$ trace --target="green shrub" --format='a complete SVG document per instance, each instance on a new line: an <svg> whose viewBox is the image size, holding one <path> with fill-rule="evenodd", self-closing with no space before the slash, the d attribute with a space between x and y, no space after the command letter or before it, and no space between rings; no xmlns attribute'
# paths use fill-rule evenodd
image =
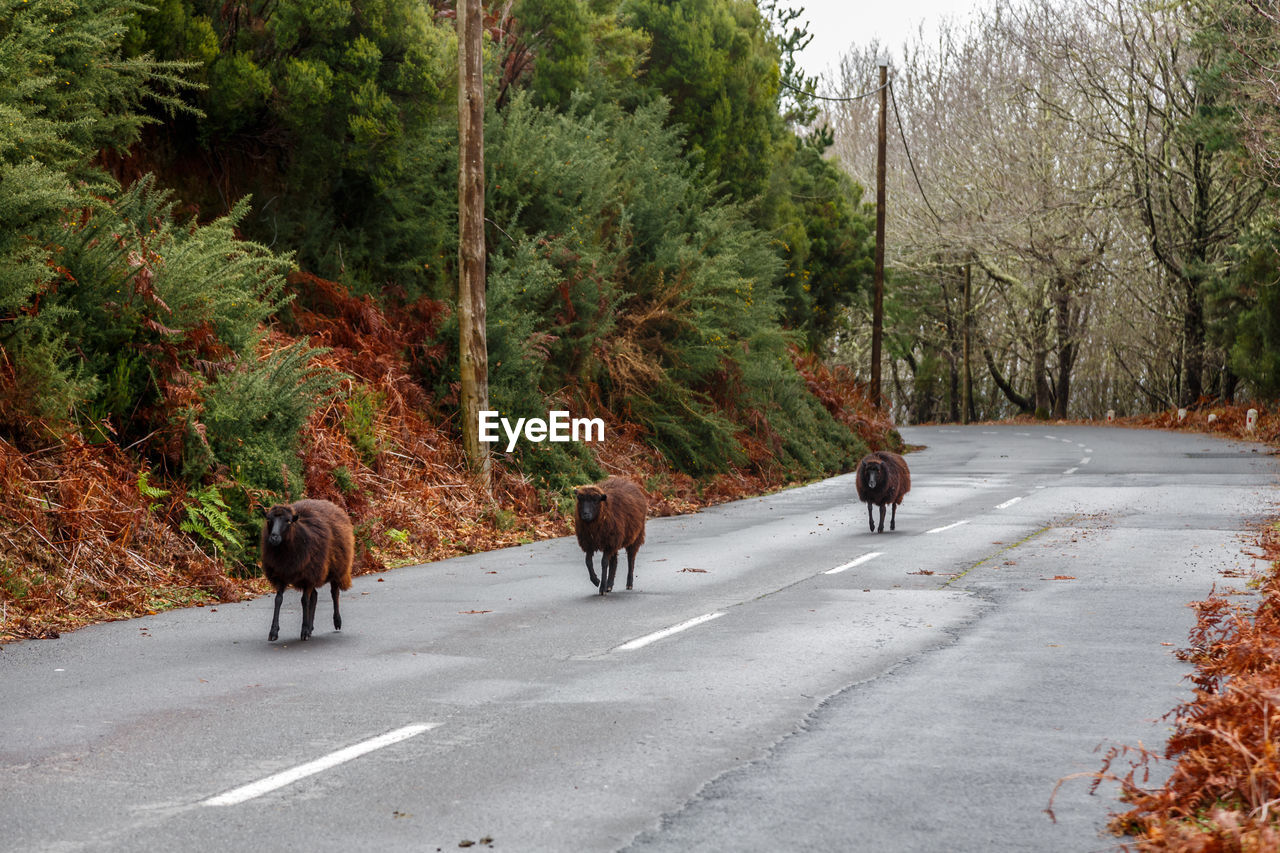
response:
<svg viewBox="0 0 1280 853"><path fill-rule="evenodd" d="M491 407L510 417L544 417L555 401L595 399L648 431L652 443L679 469L698 476L749 462L808 477L845 468L855 463L861 446L809 393L788 355L795 336L781 329L781 293L774 283L784 268L769 237L751 226L742 207L717 201L682 155L678 135L664 125L667 110L661 102L630 112L576 98L565 113L535 107L527 97L517 97L487 130L491 215L503 237L495 244L490 264L488 314ZM521 470L557 488L593 479L600 473L586 444L519 444ZM749 460L742 452L743 434L756 435L770 458ZM456 326L452 321L441 331L445 341L456 347Z"/></svg>
<svg viewBox="0 0 1280 853"><path fill-rule="evenodd" d="M376 431L376 417L385 400L385 394L368 390L362 386L356 386L347 397L347 412L343 420L343 427L362 460L367 464L372 464L381 450Z"/></svg>
<svg viewBox="0 0 1280 853"><path fill-rule="evenodd" d="M259 361L243 361L211 382L201 391L201 405L186 410L187 441L183 472L190 481L197 482L224 469L227 475L246 488L266 490L296 500L301 496L304 483L299 447L302 429L318 402L331 393L339 378L330 371L309 364L314 351L300 341Z"/></svg>

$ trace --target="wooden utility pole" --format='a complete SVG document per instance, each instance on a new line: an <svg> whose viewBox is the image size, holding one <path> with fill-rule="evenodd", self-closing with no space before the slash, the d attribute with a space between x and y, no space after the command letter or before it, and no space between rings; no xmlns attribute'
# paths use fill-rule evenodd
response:
<svg viewBox="0 0 1280 853"><path fill-rule="evenodd" d="M961 422L968 425L972 419L972 381L971 358L971 326L972 322L971 303L971 263L966 263L964 267L962 337L963 376Z"/></svg>
<svg viewBox="0 0 1280 853"><path fill-rule="evenodd" d="M887 77L888 61L886 57L881 59L880 70L880 111L878 129L876 179L876 235L873 278L874 286L871 367L871 398L874 405L879 408L882 404L881 380L884 274L886 178L887 102Z"/></svg>
<svg viewBox="0 0 1280 853"><path fill-rule="evenodd" d="M460 402L464 450L473 471L479 475L486 492L491 492L492 465L487 446L479 441L479 412L488 409L488 369L486 323L486 273L484 223L484 203L485 197L483 143L484 102L482 56L482 17L480 0L457 0L459 157L459 274L458 311L460 342Z"/></svg>

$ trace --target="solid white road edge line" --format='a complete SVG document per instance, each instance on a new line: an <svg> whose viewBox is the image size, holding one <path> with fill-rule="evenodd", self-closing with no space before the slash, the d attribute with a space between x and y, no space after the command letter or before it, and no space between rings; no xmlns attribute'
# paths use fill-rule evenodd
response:
<svg viewBox="0 0 1280 853"><path fill-rule="evenodd" d="M1063 471L1064 475L1068 475L1076 473L1078 470L1077 466Z"/></svg>
<svg viewBox="0 0 1280 853"><path fill-rule="evenodd" d="M1004 509L1009 507L1015 504L1023 499L1020 495L1019 497L1015 497L1000 504L996 505L995 509Z"/></svg>
<svg viewBox="0 0 1280 853"><path fill-rule="evenodd" d="M837 574L851 568L862 564L882 555L883 552L870 552L842 565L823 572L828 575Z"/></svg>
<svg viewBox="0 0 1280 853"><path fill-rule="evenodd" d="M350 746L317 759L202 801L201 806L221 806L236 805L351 760L367 753L407 739L440 725L440 723L421 723L407 726Z"/></svg>
<svg viewBox="0 0 1280 853"><path fill-rule="evenodd" d="M634 639L616 647L614 651L634 650L640 648L656 641L725 615L724 611L718 611L696 617L653 633Z"/></svg>
<svg viewBox="0 0 1280 853"><path fill-rule="evenodd" d="M931 534L946 531L968 523L968 520L961 520L948 525L931 529L926 531L926 534Z"/></svg>

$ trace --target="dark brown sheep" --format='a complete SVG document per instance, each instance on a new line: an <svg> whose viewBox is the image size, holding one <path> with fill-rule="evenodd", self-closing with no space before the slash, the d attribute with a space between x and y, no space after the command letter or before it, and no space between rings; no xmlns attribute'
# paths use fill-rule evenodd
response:
<svg viewBox="0 0 1280 853"><path fill-rule="evenodd" d="M580 545L586 554L586 562L591 582L603 595L612 590L618 561L617 552L625 548L628 560L627 589L633 589L635 561L638 550L645 540L645 520L647 512L647 498L641 489L628 478L614 476L594 485L583 486L576 489L575 531ZM602 552L600 578L596 575L593 565L593 556L596 551Z"/></svg>
<svg viewBox="0 0 1280 853"><path fill-rule="evenodd" d="M261 536L260 551L264 575L276 589L274 614L268 641L275 641L279 633L279 616L285 589L291 586L301 590L303 616L301 640L307 640L313 633L318 587L329 584L333 603L334 630L340 630L339 591L350 589L354 542L352 525L346 511L326 500L302 500L291 504L274 506L267 512Z"/></svg>
<svg viewBox="0 0 1280 853"><path fill-rule="evenodd" d="M872 514L872 505L879 505L880 513L878 532L883 532L886 505L891 505L890 531L894 530L896 523L896 508L911 489L910 473L906 462L899 454L888 451L877 451L867 454L859 463L856 473L856 488L859 499L868 504L868 515L871 532L877 532L877 526Z"/></svg>

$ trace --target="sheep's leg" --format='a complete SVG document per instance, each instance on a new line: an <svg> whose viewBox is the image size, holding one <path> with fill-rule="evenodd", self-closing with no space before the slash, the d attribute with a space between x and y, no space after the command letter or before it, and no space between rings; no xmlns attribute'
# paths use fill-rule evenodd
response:
<svg viewBox="0 0 1280 853"><path fill-rule="evenodd" d="M586 564L589 574L589 578L593 587L600 587L600 580L597 576L593 564L593 559L594 551L586 551ZM603 573L605 568L602 554L602 563L601 568Z"/></svg>
<svg viewBox="0 0 1280 853"><path fill-rule="evenodd" d="M279 619L284 593L284 587L278 587L275 599L273 620L269 632L269 641L273 641L277 640L279 633Z"/></svg>
<svg viewBox="0 0 1280 853"><path fill-rule="evenodd" d="M879 523L878 532L883 532L886 510L885 505L881 504L879 508Z"/></svg>
<svg viewBox="0 0 1280 853"><path fill-rule="evenodd" d="M895 530L896 522L896 504L891 505L890 531Z"/></svg>
<svg viewBox="0 0 1280 853"><path fill-rule="evenodd" d="M639 546L635 545L627 547L628 569L626 590L632 590L634 581L634 575L635 561Z"/></svg>
<svg viewBox="0 0 1280 853"><path fill-rule="evenodd" d="M615 579L618 560L618 556L617 551L613 551L610 556L606 591L611 592L613 588ZM602 573L603 575L603 566Z"/></svg>
<svg viewBox="0 0 1280 853"><path fill-rule="evenodd" d="M870 502L867 503L868 511L868 515L870 530L871 532L875 532L875 522L873 514L873 504Z"/></svg>
<svg viewBox="0 0 1280 853"><path fill-rule="evenodd" d="M314 587L303 588L301 604L303 612L303 619L300 639L304 641L310 638L314 629L314 612L318 596Z"/></svg>
<svg viewBox="0 0 1280 853"><path fill-rule="evenodd" d="M330 583L333 608L333 622L335 630L341 630L342 624L339 608L339 602L340 590L337 580Z"/></svg>

